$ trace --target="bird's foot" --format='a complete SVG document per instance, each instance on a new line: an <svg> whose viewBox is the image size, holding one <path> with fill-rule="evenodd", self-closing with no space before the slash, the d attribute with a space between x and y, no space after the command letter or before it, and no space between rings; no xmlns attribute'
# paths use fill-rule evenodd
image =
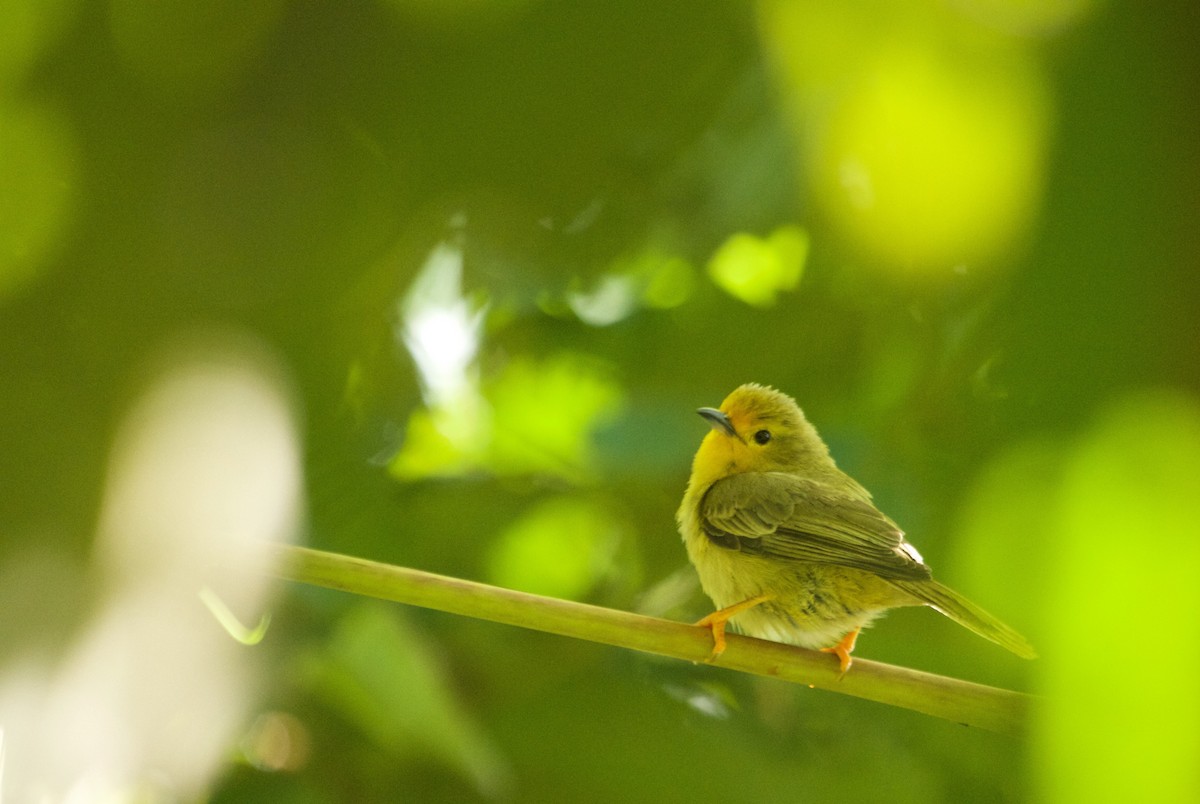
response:
<svg viewBox="0 0 1200 804"><path fill-rule="evenodd" d="M833 653L838 657L840 668L839 680L844 676L850 668L853 662L851 654L854 649L861 628L856 628L844 636L842 640L834 646L820 649L822 652Z"/></svg>
<svg viewBox="0 0 1200 804"><path fill-rule="evenodd" d="M696 622L695 625L710 629L714 643L712 651L705 661L712 662L723 653L726 648L725 632L728 621L733 617L770 599L772 595L762 594L725 608L713 612Z"/></svg>

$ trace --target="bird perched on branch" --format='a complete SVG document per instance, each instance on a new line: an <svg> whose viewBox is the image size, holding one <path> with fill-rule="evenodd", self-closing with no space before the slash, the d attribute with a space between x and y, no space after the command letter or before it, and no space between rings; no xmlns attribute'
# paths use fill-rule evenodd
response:
<svg viewBox="0 0 1200 804"><path fill-rule="evenodd" d="M869 492L837 467L822 439L792 398L772 388L749 383L734 390L718 408L699 408L698 412L711 426L694 458L691 476L677 518L688 556L698 572L702 588L719 609L697 623L712 629L714 658L725 649L724 628L733 617L738 631L753 636L836 653L843 675L852 665L851 653L860 630L891 607L927 605L979 635L1025 658L1035 658L1035 651L1022 635L931 576L931 571L897 525L874 506Z"/></svg>

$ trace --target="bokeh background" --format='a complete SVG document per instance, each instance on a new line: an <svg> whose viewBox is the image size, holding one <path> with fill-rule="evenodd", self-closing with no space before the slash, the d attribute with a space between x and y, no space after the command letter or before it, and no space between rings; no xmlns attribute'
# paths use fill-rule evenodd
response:
<svg viewBox="0 0 1200 804"><path fill-rule="evenodd" d="M376 0L362 3L8 0L0 8L0 777L7 800L418 801L1187 801L1200 797L1200 540L1200 339L1197 335L1200 196L1199 7L1189 2L950 0L605 2ZM1024 663L926 610L896 611L861 639L857 655L1045 695L1025 738L1003 737L842 696L272 580L251 544L272 538L573 599L689 620L707 613L672 521L704 423L692 414L746 380L772 384L797 397L840 461L906 530L940 577L1030 635L1043 657Z"/></svg>

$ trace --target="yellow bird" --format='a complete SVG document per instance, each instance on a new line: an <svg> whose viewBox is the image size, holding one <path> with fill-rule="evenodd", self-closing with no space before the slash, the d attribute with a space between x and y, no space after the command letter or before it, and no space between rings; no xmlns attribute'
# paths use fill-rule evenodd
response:
<svg viewBox="0 0 1200 804"><path fill-rule="evenodd" d="M1035 658L1035 650L1020 634L951 589L932 579L930 570L896 524L873 505L869 491L838 468L821 438L792 398L772 388L747 383L733 391L718 408L700 408L698 412L712 427L700 446L677 518L688 555L698 573L703 590L719 609L697 623L712 629L714 658L725 649L724 627L735 616L738 630L752 636L836 653L843 675L852 664L851 653L860 630L891 607L928 605L979 635L1025 658Z"/></svg>

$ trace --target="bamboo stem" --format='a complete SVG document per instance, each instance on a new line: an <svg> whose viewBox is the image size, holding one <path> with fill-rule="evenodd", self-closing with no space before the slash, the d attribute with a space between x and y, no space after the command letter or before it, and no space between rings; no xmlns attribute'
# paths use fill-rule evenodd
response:
<svg viewBox="0 0 1200 804"><path fill-rule="evenodd" d="M526 628L696 662L707 660L713 646L709 629L623 611L514 591L471 581L290 545L280 545L279 575L285 579ZM858 658L849 672L839 680L838 661L828 654L773 642L730 634L726 650L712 665L859 697L997 732L1019 735L1024 729L1032 699L1029 695Z"/></svg>

